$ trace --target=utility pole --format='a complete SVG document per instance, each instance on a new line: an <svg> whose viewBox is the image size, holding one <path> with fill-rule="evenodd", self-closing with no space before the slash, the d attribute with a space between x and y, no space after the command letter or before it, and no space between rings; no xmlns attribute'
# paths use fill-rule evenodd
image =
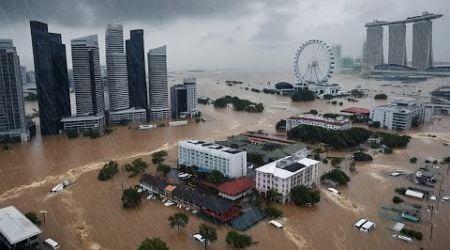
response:
<svg viewBox="0 0 450 250"><path fill-rule="evenodd" d="M43 222L45 226L46 221L45 214L49 212L46 210L41 210L40 213L41 213L43 217Z"/></svg>

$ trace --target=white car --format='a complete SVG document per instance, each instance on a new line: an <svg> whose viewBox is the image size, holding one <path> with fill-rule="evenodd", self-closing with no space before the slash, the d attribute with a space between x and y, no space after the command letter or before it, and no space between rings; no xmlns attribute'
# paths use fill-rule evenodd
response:
<svg viewBox="0 0 450 250"><path fill-rule="evenodd" d="M442 199L442 201L450 201L450 197L448 196L443 196Z"/></svg>
<svg viewBox="0 0 450 250"><path fill-rule="evenodd" d="M50 238L49 238L45 240L44 243L46 245L52 249L59 249L60 247L59 243L54 240Z"/></svg>
<svg viewBox="0 0 450 250"><path fill-rule="evenodd" d="M408 237L401 235L399 235L395 234L391 236L394 238L395 238L408 242L412 242L412 239L409 237Z"/></svg>
<svg viewBox="0 0 450 250"><path fill-rule="evenodd" d="M149 200L151 200L155 197L153 196L155 195L151 194L149 196L148 195L146 199Z"/></svg>
<svg viewBox="0 0 450 250"><path fill-rule="evenodd" d="M166 207L169 207L175 204L175 203L170 200L168 200L168 201L164 203L165 208Z"/></svg>
<svg viewBox="0 0 450 250"><path fill-rule="evenodd" d="M206 241L203 236L198 233L194 234L193 233L193 238L198 241L202 243L203 244L205 244L205 240Z"/></svg>
<svg viewBox="0 0 450 250"><path fill-rule="evenodd" d="M430 198L430 200L435 201L437 199L435 195L432 195Z"/></svg>

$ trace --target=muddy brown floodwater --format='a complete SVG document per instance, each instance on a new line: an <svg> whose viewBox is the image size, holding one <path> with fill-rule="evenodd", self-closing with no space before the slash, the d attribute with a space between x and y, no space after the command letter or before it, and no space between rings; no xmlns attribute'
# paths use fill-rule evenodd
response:
<svg viewBox="0 0 450 250"><path fill-rule="evenodd" d="M140 208L128 211L121 208L121 189L138 183L138 178L129 178L121 173L108 182L99 182L96 178L99 168L106 162L112 159L124 164L140 156L150 163L149 155L156 150L165 149L169 151L169 164L175 165L177 140L192 138L215 140L246 131L261 129L273 133L275 122L290 115L315 109L322 113L337 112L343 108L354 106L368 107L386 102L372 100L375 93L387 93L389 97L411 95L425 99L431 90L446 83L446 79L433 79L426 82L411 84L385 82L363 79L353 76L337 76L333 79L347 90L359 86L369 91L369 96L354 103L342 99L343 106L332 105L323 100L307 103L292 103L285 97L245 91L245 87L266 87L269 80L273 83L283 80L292 81L290 73L236 72L197 73L199 94L215 98L228 94L264 103L267 109L261 114L235 112L229 109L215 109L211 106L199 106L207 122L197 124L193 122L185 126L161 128L145 131L119 127L111 134L97 139L79 138L70 140L61 136L36 137L29 144L13 144L13 151L0 151L0 207L14 205L23 212L47 210L46 223L42 225L43 237L51 237L62 243L62 249L135 249L147 237L161 237L173 249L202 249L201 245L193 241L191 235L203 221L192 215L189 225L178 234L168 226L167 218L178 209L174 207L167 208L155 201L144 200ZM387 175L390 170L399 169L412 173L417 166L409 163L410 157L417 157L420 164L425 160L439 160L450 155L450 148L442 145L450 140L450 117L440 117L419 130L410 131L412 139L407 149L397 150L391 155L376 155L372 163L357 165L357 173L351 174L352 179L347 187L341 188L342 197L336 197L327 192L322 192L320 204L313 208L299 208L292 205L278 205L284 212L284 230L277 230L263 221L247 231L258 242L250 249L420 249L449 249L450 243L450 203L441 202L417 201L405 197L406 202L419 202L426 206L433 204L437 209L432 219L430 213L423 209L424 223L408 226L424 232L424 240L409 244L392 238L392 233L387 229L394 223L378 216L381 205L391 203L395 187L412 185L405 177L394 178ZM353 225L359 218L368 218L376 222L378 228L367 234L353 230ZM71 179L76 184L58 194L49 194L47 190L63 179ZM229 227L219 226L218 230L219 240L211 245L209 249L227 249L224 239ZM441 165L442 171L440 177L443 181L441 195L449 195L449 180L445 165ZM241 80L245 84L231 87L224 85L224 80ZM174 83L191 73L174 73L170 80ZM27 103L27 112L37 107L35 103ZM321 164L320 172L327 171L331 166ZM344 155L350 152L335 152L331 154ZM154 166L150 166L149 172L154 172ZM431 227L434 231L430 240Z"/></svg>

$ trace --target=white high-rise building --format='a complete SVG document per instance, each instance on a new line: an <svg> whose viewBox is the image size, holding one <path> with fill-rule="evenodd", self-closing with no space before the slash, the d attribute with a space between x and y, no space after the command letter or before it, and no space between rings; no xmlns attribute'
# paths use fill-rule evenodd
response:
<svg viewBox="0 0 450 250"><path fill-rule="evenodd" d="M302 155L293 155L271 162L256 169L256 189L263 194L272 189L276 190L280 195L277 200L283 203L291 200L290 194L293 187L303 185L309 187L318 184L318 179L319 175L318 171L319 165L318 161L306 158Z"/></svg>
<svg viewBox="0 0 450 250"><path fill-rule="evenodd" d="M332 51L334 59L335 64L334 66L335 72L341 72L341 59L342 49L342 45L335 45L333 46L332 47Z"/></svg>
<svg viewBox="0 0 450 250"><path fill-rule="evenodd" d="M129 100L128 75L126 54L124 52L123 27L121 24L108 24L105 36L106 54L107 73L109 96L110 111L114 111L127 109L130 107Z"/></svg>
<svg viewBox="0 0 450 250"><path fill-rule="evenodd" d="M150 112L150 120L161 120L168 119L170 116L169 100L168 91L167 67L166 46L162 46L154 49L149 50L148 55L149 80Z"/></svg>
<svg viewBox="0 0 450 250"><path fill-rule="evenodd" d="M0 141L18 140L25 142L30 139L30 135L26 125L24 103L22 84L20 66L19 56L18 56L12 40L8 39L2 39L0 42Z"/></svg>
<svg viewBox="0 0 450 250"><path fill-rule="evenodd" d="M226 176L232 178L244 176L247 174L247 155L246 151L226 147L216 144L203 142L205 141L187 140L189 141L178 141L178 164L186 166L195 166L201 171L209 172L216 169Z"/></svg>

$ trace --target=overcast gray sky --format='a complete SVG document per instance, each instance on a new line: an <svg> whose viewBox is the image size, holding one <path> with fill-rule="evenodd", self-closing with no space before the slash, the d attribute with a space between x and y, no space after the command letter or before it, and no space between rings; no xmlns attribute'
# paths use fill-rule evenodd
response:
<svg viewBox="0 0 450 250"><path fill-rule="evenodd" d="M310 39L320 39L329 44L343 44L343 55L360 57L365 34L364 23L377 19L396 20L419 14L426 10L430 12L444 14L444 17L434 21L433 45L435 61L450 61L450 31L450 0L127 0L0 0L0 38L9 38L13 39L23 64L29 69L33 69L33 62L29 20L37 20L48 23L50 32L61 33L67 49L69 68L71 65L70 40L78 37L98 33L102 63L104 63L104 34L107 23L122 23L124 27L124 37L128 38L130 29L142 28L145 32L145 50L166 44L168 48L168 62L170 70L187 69L214 69L237 68L267 70L290 70L296 48L303 42ZM407 33L410 40L411 32L410 26ZM408 57L411 53L409 48Z"/></svg>

